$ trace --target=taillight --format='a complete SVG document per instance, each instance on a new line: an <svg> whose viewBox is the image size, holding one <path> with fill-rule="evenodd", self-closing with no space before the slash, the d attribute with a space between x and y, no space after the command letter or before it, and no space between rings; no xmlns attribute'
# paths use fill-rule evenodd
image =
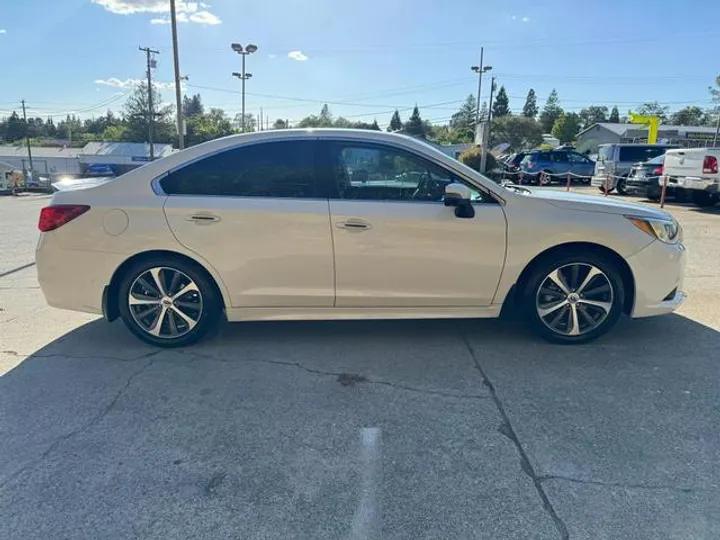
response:
<svg viewBox="0 0 720 540"><path fill-rule="evenodd" d="M656 176L659 176L663 174L663 165L659 166L654 169L652 174Z"/></svg>
<svg viewBox="0 0 720 540"><path fill-rule="evenodd" d="M43 208L40 214L38 227L41 232L48 232L56 229L76 218L89 210L91 206L83 205L57 205Z"/></svg>
<svg viewBox="0 0 720 540"><path fill-rule="evenodd" d="M718 174L718 159L714 156L706 155L703 162L703 174Z"/></svg>

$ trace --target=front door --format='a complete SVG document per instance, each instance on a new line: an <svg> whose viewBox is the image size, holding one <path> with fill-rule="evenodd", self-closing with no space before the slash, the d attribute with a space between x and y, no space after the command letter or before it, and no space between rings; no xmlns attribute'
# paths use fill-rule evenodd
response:
<svg viewBox="0 0 720 540"><path fill-rule="evenodd" d="M202 257L217 270L230 294L232 307L332 307L334 300L333 250L329 222L328 200L316 196L314 151L317 143L313 140L296 140L259 143L237 147L202 159L170 173L160 184L168 195L165 211L170 228L180 243Z"/></svg>
<svg viewBox="0 0 720 540"><path fill-rule="evenodd" d="M456 217L454 208L443 206L444 187L451 182L464 182L451 172L415 154L387 145L335 141L322 143L324 154L330 162L328 169L331 220L335 255L336 307L434 307L487 306L492 302L502 270L505 256L506 222L502 205L473 185L475 216L471 218Z"/></svg>

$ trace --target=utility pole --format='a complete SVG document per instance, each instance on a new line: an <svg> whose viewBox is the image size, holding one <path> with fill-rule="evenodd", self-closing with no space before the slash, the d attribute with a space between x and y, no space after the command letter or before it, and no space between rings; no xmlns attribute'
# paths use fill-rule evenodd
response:
<svg viewBox="0 0 720 540"><path fill-rule="evenodd" d="M257 45L249 44L245 47L238 43L231 44L231 49L242 56L242 69L241 73L233 72L232 75L242 80L242 98L241 121L241 131L244 133L246 129L245 106L245 81L253 76L251 73L246 73L245 67L246 59L245 61L247 55L256 52L258 49Z"/></svg>
<svg viewBox="0 0 720 540"><path fill-rule="evenodd" d="M154 144L153 140L154 118L152 87L152 74L151 70L152 64L152 54L159 54L159 51L148 48L139 47L139 50L146 53L147 67L148 100L148 129L149 151L149 160L154 161Z"/></svg>
<svg viewBox="0 0 720 540"><path fill-rule="evenodd" d="M176 90L177 127L178 135L178 145L180 150L184 149L185 145L184 136L184 125L180 79L179 56L178 50L177 29L176 13L175 0L170 0L172 34L174 61L175 84Z"/></svg>
<svg viewBox="0 0 720 540"><path fill-rule="evenodd" d="M494 75L491 79L491 87L488 112L488 118L483 130L483 135L482 139L483 141L482 148L480 172L484 174L487 163L487 155L490 138L492 114L492 104L495 87L495 78Z"/></svg>
<svg viewBox="0 0 720 540"><path fill-rule="evenodd" d="M32 177L33 171L33 161L30 142L26 110L25 100L23 98L22 103L23 117L25 125L26 135L26 142L28 154L29 166L29 172Z"/></svg>

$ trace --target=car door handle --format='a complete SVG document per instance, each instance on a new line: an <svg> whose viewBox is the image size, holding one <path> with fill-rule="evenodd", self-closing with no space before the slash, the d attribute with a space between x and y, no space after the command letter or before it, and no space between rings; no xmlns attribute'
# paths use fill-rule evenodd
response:
<svg viewBox="0 0 720 540"><path fill-rule="evenodd" d="M214 223L220 221L220 217L212 214L194 214L187 216L186 220L199 224L209 224Z"/></svg>
<svg viewBox="0 0 720 540"><path fill-rule="evenodd" d="M344 221L338 222L336 225L337 227L355 231L361 231L370 229L371 227L370 223L360 219L355 218L351 218Z"/></svg>

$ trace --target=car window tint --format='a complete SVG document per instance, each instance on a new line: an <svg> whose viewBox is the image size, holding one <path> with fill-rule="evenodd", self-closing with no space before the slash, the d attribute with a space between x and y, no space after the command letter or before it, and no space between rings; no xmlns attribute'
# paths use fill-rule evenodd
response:
<svg viewBox="0 0 720 540"><path fill-rule="evenodd" d="M305 198L314 196L314 141L284 141L261 143L228 150L202 159L172 172L161 181L162 188L168 195L196 195Z"/></svg>
<svg viewBox="0 0 720 540"><path fill-rule="evenodd" d="M410 153L390 147L371 145L339 144L335 145L332 153L334 176L339 198L357 200L440 202L444 201L445 187L451 183L462 183L470 188L473 193L472 200L481 201L488 199L486 195L451 172L443 168Z"/></svg>
<svg viewBox="0 0 720 540"><path fill-rule="evenodd" d="M538 152L536 161L551 161L551 153L549 152Z"/></svg>
<svg viewBox="0 0 720 540"><path fill-rule="evenodd" d="M577 153L571 152L569 153L568 154L568 159L570 162L577 163L585 163L589 162L589 159L582 155Z"/></svg>
<svg viewBox="0 0 720 540"><path fill-rule="evenodd" d="M551 155L552 156L551 161L555 162L556 163L566 163L568 160L567 153L565 152L552 152Z"/></svg>
<svg viewBox="0 0 720 540"><path fill-rule="evenodd" d="M625 147L620 147L619 157L619 161L624 162L643 162L663 154L666 152L667 148L663 147L645 146L627 146Z"/></svg>

